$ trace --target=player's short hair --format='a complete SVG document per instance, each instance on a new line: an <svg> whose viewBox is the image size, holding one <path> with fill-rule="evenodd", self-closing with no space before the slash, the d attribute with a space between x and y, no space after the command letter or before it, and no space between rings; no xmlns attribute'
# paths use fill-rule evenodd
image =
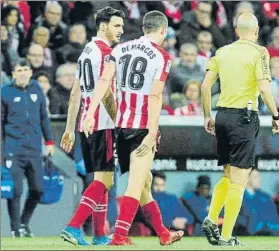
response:
<svg viewBox="0 0 279 251"><path fill-rule="evenodd" d="M162 171L152 171L153 178L157 177L163 179L165 182L166 180L166 176L164 172Z"/></svg>
<svg viewBox="0 0 279 251"><path fill-rule="evenodd" d="M125 15L123 11L115 9L109 6L108 6L104 8L99 10L97 13L96 18L96 26L98 30L99 28L101 23L109 23L111 19L111 17L115 16L120 17L124 19L125 17Z"/></svg>
<svg viewBox="0 0 279 251"><path fill-rule="evenodd" d="M26 58L21 58L19 59L15 62L14 62L12 66L12 70L15 71L15 68L19 66L24 67L26 66L30 68L31 70L31 66L29 62Z"/></svg>
<svg viewBox="0 0 279 251"><path fill-rule="evenodd" d="M145 14L143 20L143 28L145 33L147 34L158 31L161 27L163 27L167 28L168 26L168 20L167 18L162 12L158 11L154 10L156 11L151 11Z"/></svg>

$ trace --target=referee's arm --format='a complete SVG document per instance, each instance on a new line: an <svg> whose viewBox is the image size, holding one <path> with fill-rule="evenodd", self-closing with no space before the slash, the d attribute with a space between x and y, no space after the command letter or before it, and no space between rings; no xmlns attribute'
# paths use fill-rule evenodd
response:
<svg viewBox="0 0 279 251"><path fill-rule="evenodd" d="M201 87L201 92L203 108L204 113L204 117L211 117L211 89L213 85L216 81L218 77L218 73L214 72L216 71L208 70L207 72L204 80Z"/></svg>

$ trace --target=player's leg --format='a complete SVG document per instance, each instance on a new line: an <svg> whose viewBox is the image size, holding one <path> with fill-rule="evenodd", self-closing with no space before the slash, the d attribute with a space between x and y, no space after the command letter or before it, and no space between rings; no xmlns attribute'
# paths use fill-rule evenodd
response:
<svg viewBox="0 0 279 251"><path fill-rule="evenodd" d="M151 191L152 179L152 174L150 171L148 175L147 174L145 185L142 192L140 200L140 204L142 208L144 214L147 220L149 220L155 231L157 235L160 239L160 243L163 245L168 245L172 243L181 239L184 234L184 232L183 231L179 231L171 232L164 226L160 209L156 201L153 199Z"/></svg>
<svg viewBox="0 0 279 251"><path fill-rule="evenodd" d="M63 239L75 245L90 245L85 239L80 229L81 226L92 212L96 209L102 198L107 191L110 186L110 184L108 188L102 181L95 179L87 188L84 192L81 199L80 203L73 216L66 228L62 231L61 236ZM96 157L97 147L104 143L99 141L100 136L103 132L95 132L87 138L85 137L84 133L80 133L81 142L81 146L86 169L88 173L96 171L100 171L100 166L96 162Z"/></svg>
<svg viewBox="0 0 279 251"><path fill-rule="evenodd" d="M14 195L12 199L7 199L7 206L10 219L11 231L11 236L14 237L21 237L24 235L23 234L20 230L20 200L23 190L23 182L24 174L25 157L23 158L13 156L11 157L9 156L5 158L5 163L8 168L10 168L13 177L14 185Z"/></svg>
<svg viewBox="0 0 279 251"><path fill-rule="evenodd" d="M97 180L105 184L108 189L108 190L101 199L99 203L92 214L93 234L94 238L93 236L92 244L97 245L104 245L108 244L110 240L109 239L106 233L106 222L108 206L108 194L109 190L113 187L114 179L114 172L95 172L94 177L95 175L94 180Z"/></svg>
<svg viewBox="0 0 279 251"><path fill-rule="evenodd" d="M21 218L21 227L24 232L25 237L32 237L34 236L29 226L30 221L34 211L40 200L42 194L43 188L43 179L44 171L43 167L42 162L43 161L41 156L36 156L38 157L32 157L27 161L29 162L26 168L26 175L28 183L29 191L28 197L25 203L24 209Z"/></svg>
<svg viewBox="0 0 279 251"><path fill-rule="evenodd" d="M136 156L135 151L131 153L130 171L128 181L128 186L124 196L121 203L119 215L116 221L114 239L115 239L116 234L124 236L128 236L128 233L136 213L138 208L141 195L143 189L145 184L146 177L150 170L150 162L152 161L154 154L151 152L147 153L144 157L140 158Z"/></svg>

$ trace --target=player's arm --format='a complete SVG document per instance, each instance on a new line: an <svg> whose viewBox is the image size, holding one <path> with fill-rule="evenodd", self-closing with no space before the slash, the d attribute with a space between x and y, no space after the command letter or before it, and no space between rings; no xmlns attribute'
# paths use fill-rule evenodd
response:
<svg viewBox="0 0 279 251"><path fill-rule="evenodd" d="M158 129L159 120L160 114L162 107L162 95L164 87L165 82L163 82L159 80L154 80L152 86L151 92L148 99L148 123L149 135L152 137L156 138Z"/></svg>
<svg viewBox="0 0 279 251"><path fill-rule="evenodd" d="M211 89L213 85L216 81L218 77L218 74L215 72L211 70L208 70L205 76L205 78L201 86L201 95L203 107L204 115L204 117L211 117Z"/></svg>
<svg viewBox="0 0 279 251"><path fill-rule="evenodd" d="M103 103L105 108L113 121L115 121L116 115L116 105L114 96L112 91L111 88L108 88L105 94L105 95L102 100Z"/></svg>
<svg viewBox="0 0 279 251"><path fill-rule="evenodd" d="M76 121L80 106L81 99L81 95L80 84L78 79L74 79L74 84L70 94L69 106L68 109L67 120L66 131L69 132L74 132L75 130Z"/></svg>
<svg viewBox="0 0 279 251"><path fill-rule="evenodd" d="M83 130L86 136L87 138L90 132L91 135L93 133L94 115L97 108L103 99L108 89L109 89L113 79L115 75L116 68L114 60L110 60L105 66L101 77L99 78L98 83L96 88L93 92L91 98L91 102L85 119L83 125Z"/></svg>
<svg viewBox="0 0 279 251"><path fill-rule="evenodd" d="M76 121L80 106L81 98L81 93L79 80L75 78L73 87L71 91L68 110L67 118L67 122L65 131L62 137L60 145L62 149L63 149L67 152L71 151L74 144L75 138L75 129Z"/></svg>

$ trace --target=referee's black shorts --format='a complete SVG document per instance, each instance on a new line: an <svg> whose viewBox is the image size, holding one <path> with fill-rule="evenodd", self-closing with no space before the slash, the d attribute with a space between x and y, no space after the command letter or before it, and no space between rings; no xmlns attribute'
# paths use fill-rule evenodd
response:
<svg viewBox="0 0 279 251"><path fill-rule="evenodd" d="M115 139L115 133L114 129L108 129L104 130L96 131L87 138L83 132L80 132L81 147L85 165L86 171L88 173L104 171L114 171L115 169L114 147Z"/></svg>
<svg viewBox="0 0 279 251"><path fill-rule="evenodd" d="M215 123L215 129L217 141L218 165L230 164L232 166L243 168L250 168L255 166L255 150L256 140L259 130L259 120L258 113L253 111L251 114L251 119L249 123L246 122L244 117L246 113L244 109L223 108L219 108L216 116Z"/></svg>

